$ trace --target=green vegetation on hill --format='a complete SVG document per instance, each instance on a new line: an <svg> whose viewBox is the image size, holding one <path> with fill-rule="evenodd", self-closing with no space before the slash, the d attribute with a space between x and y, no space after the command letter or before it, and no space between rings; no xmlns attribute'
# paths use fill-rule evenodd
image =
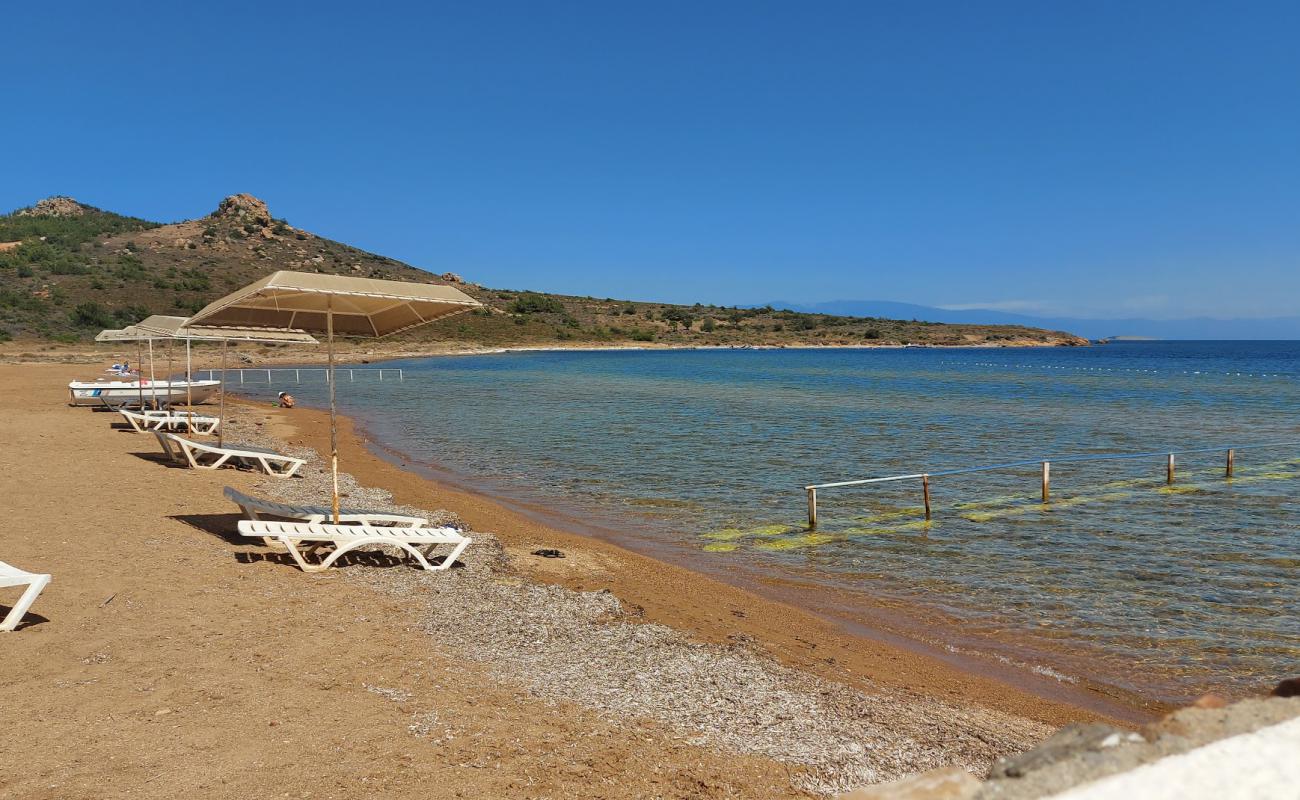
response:
<svg viewBox="0 0 1300 800"><path fill-rule="evenodd" d="M454 284L485 304L483 308L399 336L409 344L435 339L490 346L598 343L659 343L667 345L787 345L1049 343L1083 343L1071 335L1013 326L958 325L800 313L766 308L750 309L641 302L488 289L448 273L440 276L303 231L271 216L264 203L246 194L225 199L214 213L201 219L166 225L114 214L56 197L0 218L0 340L19 337L74 341L89 338L100 329L130 324L152 313L188 315L218 297L278 269Z"/></svg>

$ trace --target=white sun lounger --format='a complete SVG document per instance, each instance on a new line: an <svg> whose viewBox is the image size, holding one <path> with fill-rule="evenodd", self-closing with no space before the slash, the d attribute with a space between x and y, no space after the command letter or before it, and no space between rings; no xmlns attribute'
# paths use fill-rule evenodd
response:
<svg viewBox="0 0 1300 800"><path fill-rule="evenodd" d="M216 417L179 412L174 414L138 413L123 408L118 411L136 432L188 430L193 433L208 435L214 433L219 425L220 420Z"/></svg>
<svg viewBox="0 0 1300 800"><path fill-rule="evenodd" d="M51 579L51 575L30 573L12 566L0 561L0 587L28 586L18 601L0 623L0 631L14 631L32 604Z"/></svg>
<svg viewBox="0 0 1300 800"><path fill-rule="evenodd" d="M374 527L362 524L340 525L331 524L241 520L238 524L240 535L278 541L305 572L319 572L327 569L344 554L361 547L380 545L394 546L412 555L426 571L448 570L472 540L453 528ZM427 559L432 556L434 548L444 543L454 547L439 565L433 567ZM313 556L318 548L333 545L333 550L315 563L309 562L304 556ZM305 553L298 548L304 544Z"/></svg>
<svg viewBox="0 0 1300 800"><path fill-rule="evenodd" d="M231 461L258 467L268 475L280 477L290 477L305 464L304 460L280 454L270 450L243 445L235 446L221 446L193 441L172 433L155 431L155 435L167 456L174 461L183 462L196 469L215 469Z"/></svg>
<svg viewBox="0 0 1300 800"><path fill-rule="evenodd" d="M231 487L224 487L223 495L240 507L249 520L261 520L261 514L312 523L328 522L332 517L332 509L327 506L309 506L285 504L248 496ZM428 525L428 519L377 511L366 511L342 508L339 517L339 523L362 524L377 527L399 527L422 528Z"/></svg>

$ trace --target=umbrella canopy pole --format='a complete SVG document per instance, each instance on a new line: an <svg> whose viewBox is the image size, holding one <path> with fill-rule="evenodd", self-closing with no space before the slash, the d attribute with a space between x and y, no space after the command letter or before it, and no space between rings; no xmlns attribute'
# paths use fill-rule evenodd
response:
<svg viewBox="0 0 1300 800"><path fill-rule="evenodd" d="M192 388L191 384L192 380L191 355L191 340L186 338L186 372L185 377L187 393L187 410L192 412Z"/></svg>
<svg viewBox="0 0 1300 800"><path fill-rule="evenodd" d="M168 387L168 391L166 395L166 405L170 407L171 403L171 391L174 378L173 367L173 361L175 346L175 338L169 340L167 352L167 372L166 372Z"/></svg>
<svg viewBox="0 0 1300 800"><path fill-rule="evenodd" d="M225 429L224 420L225 396L226 360L228 340L222 339L221 372L222 376L220 385L221 387L220 394L218 438L218 447L224 447L224 433Z"/></svg>
<svg viewBox="0 0 1300 800"><path fill-rule="evenodd" d="M152 403L155 408L159 406L157 391L154 364L154 354L152 346L152 339L147 339L148 348L150 381L151 385Z"/></svg>
<svg viewBox="0 0 1300 800"><path fill-rule="evenodd" d="M143 389L143 373L141 368L142 354L141 342L137 338L137 383L140 408L142 414L145 408Z"/></svg>
<svg viewBox="0 0 1300 800"><path fill-rule="evenodd" d="M332 300L327 305L327 315L328 386L330 405L330 438L332 479L333 483L332 514L334 524L339 524L340 505L338 479L338 465L335 378L334 342Z"/></svg>

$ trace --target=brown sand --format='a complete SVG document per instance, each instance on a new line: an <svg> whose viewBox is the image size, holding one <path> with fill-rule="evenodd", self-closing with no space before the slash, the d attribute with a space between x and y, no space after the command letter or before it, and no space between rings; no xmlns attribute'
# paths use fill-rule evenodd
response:
<svg viewBox="0 0 1300 800"><path fill-rule="evenodd" d="M258 549L205 532L233 527L232 509L219 493L223 484L248 489L255 480L248 474L169 469L156 460L153 438L110 428L110 415L64 406L73 367L0 365L0 473L7 506L0 528L0 560L55 576L23 629L0 637L0 704L6 711L0 742L0 795L35 798L212 796L391 797L792 797L789 768L764 758L725 755L691 745L655 724L614 725L574 706L546 704L489 676L484 667L456 661L420 634L414 610L338 574L311 575L248 555ZM475 528L493 530L536 580L611 590L626 604L644 606L646 616L712 642L743 632L781 661L848 683L862 678L1057 723L1096 716L984 677L969 675L909 651L852 636L804 612L624 550L548 527L482 497L430 483L369 453L344 424L343 463L363 483L390 488L398 502L456 511ZM320 448L326 434L325 415L300 409L277 413L273 425L281 436ZM523 557L537 546L561 547L570 556L560 562ZM452 738L417 736L435 713ZM436 708L424 705L430 685L438 690Z"/></svg>

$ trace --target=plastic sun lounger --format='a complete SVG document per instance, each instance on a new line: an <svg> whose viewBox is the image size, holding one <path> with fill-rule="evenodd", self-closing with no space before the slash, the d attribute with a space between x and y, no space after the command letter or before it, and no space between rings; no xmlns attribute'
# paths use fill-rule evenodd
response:
<svg viewBox="0 0 1300 800"><path fill-rule="evenodd" d="M362 524L342 525L315 523L240 520L238 524L239 533L244 536L276 541L285 548L304 572L320 572L327 569L346 553L361 547L380 545L394 546L412 555L426 571L448 570L472 540L453 528L374 527ZM439 565L433 566L427 559L433 555L433 549L442 544L449 544L454 547ZM333 545L333 550L315 563L309 562L305 556L312 556L319 547ZM298 548L300 544L305 545L305 553Z"/></svg>
<svg viewBox="0 0 1300 800"><path fill-rule="evenodd" d="M215 432L221 421L216 417L181 413L172 414L168 413L137 413L120 407L119 412L136 432L175 430L179 429L202 435L209 435Z"/></svg>
<svg viewBox="0 0 1300 800"><path fill-rule="evenodd" d="M28 586L18 601L0 623L0 631L14 631L17 626L35 600L51 579L51 575L30 573L12 566L0 561L0 587Z"/></svg>
<svg viewBox="0 0 1300 800"><path fill-rule="evenodd" d="M332 509L327 506L308 506L284 504L248 496L231 487L224 487L224 496L240 507L250 521L259 521L262 514L310 523L328 523L332 517ZM402 515L379 511L365 511L353 509L340 509L339 523L360 524L376 527L396 527L425 528L428 524L427 518Z"/></svg>
<svg viewBox="0 0 1300 800"><path fill-rule="evenodd" d="M245 446L221 446L193 441L172 433L154 432L164 451L171 460L186 463L195 469L216 469L231 461L259 467L265 474L278 477L291 477L304 465L304 460L280 454L270 450Z"/></svg>

